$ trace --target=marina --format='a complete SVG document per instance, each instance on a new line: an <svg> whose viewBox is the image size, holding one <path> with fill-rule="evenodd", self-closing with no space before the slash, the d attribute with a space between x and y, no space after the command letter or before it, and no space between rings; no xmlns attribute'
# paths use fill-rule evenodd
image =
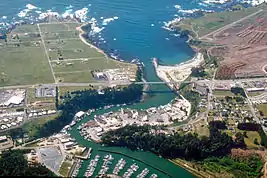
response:
<svg viewBox="0 0 267 178"><path fill-rule="evenodd" d="M93 120L95 115L101 115L108 112L117 112L121 108L131 108L138 109L139 105L138 105L113 107L108 109L101 109L91 112L89 116L86 112L83 117L79 119L75 125L68 130L68 133L80 144L88 148L92 148L91 155L90 159L83 162L77 175L78 177L82 177L86 176L90 177L95 177L99 175L105 171L105 174L121 176L122 178L125 173L125 177L143 177L149 177L153 178L160 177L174 177L178 174L183 175L190 178L191 177L195 177L185 170L175 165L167 160L149 152L139 151L132 151L126 148L118 147L107 147L105 146L85 138L80 134L81 126L91 120ZM144 109L149 107L148 104ZM143 105L148 103L140 103ZM131 174L131 176L128 175Z"/></svg>
<svg viewBox="0 0 267 178"><path fill-rule="evenodd" d="M111 175L111 174L116 175L122 176L124 178L128 178L132 177L143 178L148 177L149 174L150 173L149 169L145 167L143 170L139 169L139 165L137 163L129 164L125 159L121 158L118 160L116 160L116 164L114 168L112 165L115 164L114 158L112 154L105 154L103 157L99 155L97 155L92 159L91 159L89 164L83 176L87 178L90 177L95 177L96 175L101 176L108 174ZM157 178L158 176L157 174L153 173L149 176L149 177L153 178ZM77 176L77 171L74 171L73 177ZM77 165L77 167L80 167L80 161ZM97 172L96 168L100 168L99 172Z"/></svg>

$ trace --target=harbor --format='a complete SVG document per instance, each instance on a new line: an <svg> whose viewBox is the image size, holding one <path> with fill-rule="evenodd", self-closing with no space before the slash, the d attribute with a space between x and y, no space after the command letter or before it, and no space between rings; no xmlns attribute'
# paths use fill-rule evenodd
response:
<svg viewBox="0 0 267 178"><path fill-rule="evenodd" d="M127 106L123 106L117 107L116 106L111 108L98 110L91 112L89 116L85 113L84 117L75 119L77 122L68 131L75 140L80 144L88 148L92 148L90 159L82 161L77 177L82 177L92 175L90 176L94 177L104 172L105 174L123 176L125 173L125 177L130 174L133 174L129 177L149 177L153 178L160 177L173 177L178 174L183 176L190 177L194 177L190 173L165 159L158 156L154 154L149 152L139 151L132 151L126 148L118 147L107 147L105 146L85 138L79 133L81 125L93 119L95 115L101 115L107 112L117 112L121 108L127 108ZM134 105L130 108L134 109L133 107L138 105ZM137 166L139 167L135 172L136 167ZM97 159L97 164L95 163Z"/></svg>
<svg viewBox="0 0 267 178"><path fill-rule="evenodd" d="M139 178L149 177L152 178L157 178L158 176L157 174L153 173L149 176L149 172L150 172L148 168L144 168L143 170L139 169L139 165L137 163L129 164L125 159L121 158L117 161L118 160L114 161L114 157L110 154L107 154L103 156L97 155L93 158L90 161L90 163L87 168L86 171L83 176L87 178L89 177L102 176L107 174L110 173L109 175L115 175L117 176L122 175L123 178L129 178L133 176L134 175ZM97 172L96 168L100 168L99 172ZM138 174L137 173L138 171L142 171ZM115 166L114 168L114 164L116 164Z"/></svg>

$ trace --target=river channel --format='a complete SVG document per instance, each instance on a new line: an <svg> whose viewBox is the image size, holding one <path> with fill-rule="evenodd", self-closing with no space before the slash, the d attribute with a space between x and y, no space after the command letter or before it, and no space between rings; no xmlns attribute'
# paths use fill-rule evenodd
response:
<svg viewBox="0 0 267 178"><path fill-rule="evenodd" d="M79 133L77 128L82 124L93 118L94 115L100 115L104 113L112 111L114 112L118 111L121 107L114 107L109 109L100 109L96 111L89 116L85 118L74 126L69 132L76 141L80 144L87 147L91 147L93 150L91 155L91 159L100 154L100 158L96 169L94 172L94 176L96 176L101 168L103 161L103 157L107 154L111 154L115 159L113 160L108 173L112 173L112 171L115 166L120 158L126 159L126 164L124 168L120 172L121 177L125 171L129 168L129 166L135 163L140 167L133 175L135 178L144 168L148 168L150 172L149 171L148 177L154 173L161 177L188 178L195 177L182 168L172 163L167 160L149 152L139 151L132 151L126 148L116 147L111 147L103 146L92 141L85 140ZM123 106L123 107L139 109L145 109L151 107L151 104L155 102L159 98L155 97L151 97L153 98L146 100L146 102L130 106ZM165 100L159 100L157 105L165 104L174 97L174 94L161 94ZM79 177L83 176L89 164L90 159L85 161L84 161L78 175Z"/></svg>

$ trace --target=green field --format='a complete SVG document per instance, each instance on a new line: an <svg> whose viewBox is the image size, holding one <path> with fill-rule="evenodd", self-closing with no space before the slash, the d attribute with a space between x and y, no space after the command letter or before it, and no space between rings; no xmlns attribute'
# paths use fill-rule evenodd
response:
<svg viewBox="0 0 267 178"><path fill-rule="evenodd" d="M81 90L95 89L97 89L92 86L84 87L86 86L82 87L78 86L75 86L71 87L59 87L59 91L58 89L59 93L59 96L63 96L69 92Z"/></svg>
<svg viewBox="0 0 267 178"><path fill-rule="evenodd" d="M79 71L84 71L86 70L91 71L96 70L113 69L122 67L126 67L124 68L128 67L124 65L118 63L113 60L102 60L99 58L91 58L93 59L81 60L72 60L66 61L54 62L52 63L54 70L55 73L60 72Z"/></svg>
<svg viewBox="0 0 267 178"><path fill-rule="evenodd" d="M257 7L254 7L250 8L245 8L241 10L237 11L227 11L215 13L208 13L205 15L199 18L188 18L181 21L177 26L183 30L187 30L198 33L195 35L199 37L200 37L218 29L226 25L236 21L253 13L258 11L260 9Z"/></svg>
<svg viewBox="0 0 267 178"><path fill-rule="evenodd" d="M22 25L18 27L13 30L12 29L12 33L16 33L14 34L18 33L20 34L21 33L37 33L38 31L38 27L35 25L23 24L25 25Z"/></svg>
<svg viewBox="0 0 267 178"><path fill-rule="evenodd" d="M51 60L57 60L59 56L58 57L58 53L59 51L62 55L64 59L70 59L89 58L93 58L97 57L102 59L103 60L107 60L105 56L89 46L86 45L78 39L69 39L67 40L63 40L49 41L49 43L48 45L46 41L46 47L49 49L53 49L49 51L49 56L51 56Z"/></svg>
<svg viewBox="0 0 267 178"><path fill-rule="evenodd" d="M5 46L0 48L1 62L0 71L0 86L17 85L21 85L41 83L53 83L53 77L49 65L48 60L45 55L43 47L16 47L18 48Z"/></svg>
<svg viewBox="0 0 267 178"><path fill-rule="evenodd" d="M56 114L57 115L47 116L43 117L34 119L32 121L27 123L22 126L22 128L29 136L30 137L36 136L38 131L39 131L39 130L43 125L51 120L52 120L56 119L58 115Z"/></svg>
<svg viewBox="0 0 267 178"><path fill-rule="evenodd" d="M256 107L263 113L263 117L267 117L267 104L261 104Z"/></svg>
<svg viewBox="0 0 267 178"><path fill-rule="evenodd" d="M44 32L53 32L64 31L68 31L75 30L76 26L77 27L81 25L78 23L72 22L74 23L69 23L65 22L67 23L62 22L64 23L59 23L55 24L55 23L48 24L44 23L45 24L40 24L41 31Z"/></svg>
<svg viewBox="0 0 267 178"><path fill-rule="evenodd" d="M245 144L246 144L248 148L259 148L260 146L255 144L254 141L254 139L257 139L259 144L261 141L261 139L259 133L255 131L247 131L247 134L248 138L244 138Z"/></svg>
<svg viewBox="0 0 267 178"><path fill-rule="evenodd" d="M70 72L64 73L60 73L56 74L57 78L58 81L62 83L70 83L72 82L77 83L92 82L96 82L96 81L93 77L90 71L76 71L78 72L68 73Z"/></svg>
<svg viewBox="0 0 267 178"><path fill-rule="evenodd" d="M36 97L36 88L28 88L27 91L27 104L31 104L35 102L47 102L52 104L50 105L54 105L55 103L55 97Z"/></svg>
<svg viewBox="0 0 267 178"><path fill-rule="evenodd" d="M246 133L247 137L244 137L245 144L246 144L248 148L256 148L256 149L260 147L261 139L261 138L258 132L256 131L246 131L247 135ZM237 129L236 128L236 132L241 132L243 135L244 131ZM255 138L256 140L257 138L259 145L256 145L254 142Z"/></svg>
<svg viewBox="0 0 267 178"><path fill-rule="evenodd" d="M253 97L263 94L265 92L249 92L247 93L249 97Z"/></svg>
<svg viewBox="0 0 267 178"><path fill-rule="evenodd" d="M214 90L213 93L214 95L219 96L234 96L234 94L230 91L226 91Z"/></svg>
<svg viewBox="0 0 267 178"><path fill-rule="evenodd" d="M68 171L69 171L71 166L71 162L69 161L64 161L61 166L59 170L59 172L63 177L67 177L68 175Z"/></svg>
<svg viewBox="0 0 267 178"><path fill-rule="evenodd" d="M87 44L83 43L79 37L79 31L76 30L76 27L82 25L78 23L72 23L62 22L50 24L44 23L39 25L23 25L19 26L8 34L7 41L3 40L0 40L0 52L1 58L0 65L0 86L28 85L37 84L54 83L55 81L68 82L96 82L91 73L92 70L98 70L122 68L126 71L131 71L134 76L137 68L136 65L116 61L109 58ZM50 62L52 67L50 69ZM64 60L58 60L59 58Z"/></svg>

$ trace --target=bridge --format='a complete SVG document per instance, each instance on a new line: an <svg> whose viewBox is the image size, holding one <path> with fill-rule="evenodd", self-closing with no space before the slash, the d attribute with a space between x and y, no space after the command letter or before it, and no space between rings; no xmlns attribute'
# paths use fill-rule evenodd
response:
<svg viewBox="0 0 267 178"><path fill-rule="evenodd" d="M8 89L25 88L42 86L45 87L52 87L56 86L61 87L80 87L97 86L101 86L108 87L113 85L117 85L120 86L133 84L142 85L152 85L171 84L178 84L178 85L182 83L194 83L192 82L200 83L204 83L208 84L210 82L207 80L189 81L173 81L169 82L159 81L148 81L132 82L124 80L120 80L116 81L101 81L97 82L79 83L56 83L40 84L24 85L10 86L6 86L0 87L0 89ZM266 78L264 77L260 78L250 78L242 79L222 80L212 80L212 82L224 83L235 82L243 82L262 81L266 81Z"/></svg>

